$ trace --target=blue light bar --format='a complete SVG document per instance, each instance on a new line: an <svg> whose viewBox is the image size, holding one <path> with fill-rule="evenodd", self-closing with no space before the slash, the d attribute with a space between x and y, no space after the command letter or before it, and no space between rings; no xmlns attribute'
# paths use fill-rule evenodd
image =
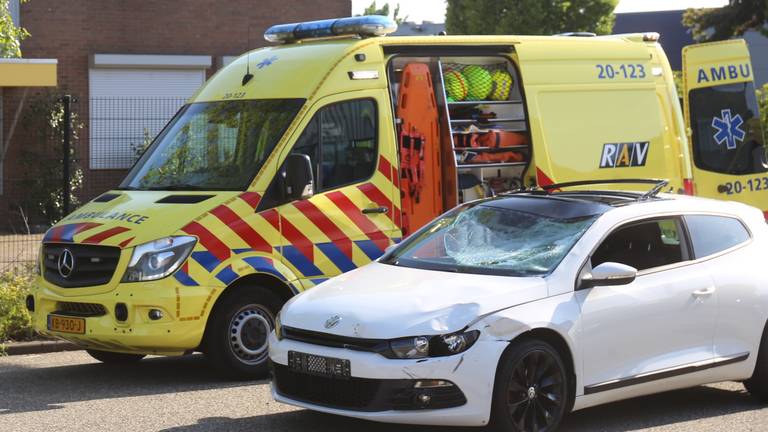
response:
<svg viewBox="0 0 768 432"><path fill-rule="evenodd" d="M361 37L382 36L395 32L398 25L388 17L376 15L367 16L353 17L276 25L271 27L265 32L264 37L268 42L290 42L305 39L328 37L346 35L356 35Z"/></svg>

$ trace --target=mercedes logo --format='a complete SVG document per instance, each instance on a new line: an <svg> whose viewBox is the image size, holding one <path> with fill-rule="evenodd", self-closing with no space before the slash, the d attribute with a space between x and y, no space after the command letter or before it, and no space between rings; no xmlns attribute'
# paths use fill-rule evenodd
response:
<svg viewBox="0 0 768 432"><path fill-rule="evenodd" d="M69 249L64 249L59 257L58 262L58 271L60 275L64 278L68 278L72 273L74 269L75 263L74 255L72 253Z"/></svg>
<svg viewBox="0 0 768 432"><path fill-rule="evenodd" d="M330 329L336 326L342 319L343 318L339 315L334 315L325 321L324 327L327 329Z"/></svg>

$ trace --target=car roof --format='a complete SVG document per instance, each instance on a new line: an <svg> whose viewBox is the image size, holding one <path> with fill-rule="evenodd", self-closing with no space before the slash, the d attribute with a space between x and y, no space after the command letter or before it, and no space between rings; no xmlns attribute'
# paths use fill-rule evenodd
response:
<svg viewBox="0 0 768 432"><path fill-rule="evenodd" d="M648 214L673 212L686 213L712 213L732 215L745 219L763 220L763 213L756 208L737 202L667 193L652 195L642 192L610 190L587 190L546 192L541 190L528 190L506 194L475 202L481 205L527 212L550 218L559 219L600 215L621 209L617 214L623 218Z"/></svg>

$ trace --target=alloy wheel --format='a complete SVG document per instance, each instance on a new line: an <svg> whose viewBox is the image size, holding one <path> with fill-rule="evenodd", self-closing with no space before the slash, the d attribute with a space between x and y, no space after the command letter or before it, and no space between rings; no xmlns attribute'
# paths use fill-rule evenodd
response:
<svg viewBox="0 0 768 432"><path fill-rule="evenodd" d="M563 411L563 405L566 399L566 378L563 371L551 354L545 351L536 349L528 352L515 364L507 386L506 403L510 417L520 431L532 432L549 431L551 426L556 425Z"/></svg>

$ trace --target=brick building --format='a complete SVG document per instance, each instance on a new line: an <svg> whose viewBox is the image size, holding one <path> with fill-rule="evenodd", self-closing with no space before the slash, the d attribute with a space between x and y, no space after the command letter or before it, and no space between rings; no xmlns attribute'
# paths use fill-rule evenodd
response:
<svg viewBox="0 0 768 432"><path fill-rule="evenodd" d="M272 24L346 16L351 14L351 0L227 0L32 0L18 6L18 0L11 0L14 18L33 35L21 44L24 58L49 58L58 60L58 87L54 91L38 88L29 90L20 111L23 89L6 89L0 97L0 132L7 133L14 118L19 118L19 126L13 136L4 162L3 183L0 192L0 221L5 216L6 226L29 191L30 157L24 152L36 145L35 116L43 116L38 107L64 93L73 95L78 137L73 144L77 163L83 174L83 184L78 193L81 200L86 200L116 184L133 162L146 136L154 135L192 93L221 66L248 49L268 45L261 35ZM43 157L62 158L53 143Z"/></svg>

